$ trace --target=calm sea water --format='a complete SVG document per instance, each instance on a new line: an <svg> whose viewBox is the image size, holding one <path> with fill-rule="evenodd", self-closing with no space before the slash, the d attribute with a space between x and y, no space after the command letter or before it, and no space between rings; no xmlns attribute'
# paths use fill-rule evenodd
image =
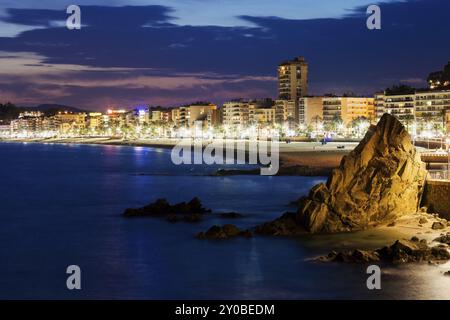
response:
<svg viewBox="0 0 450 320"><path fill-rule="evenodd" d="M354 235L320 236L308 236L298 239L279 239L264 237L223 241L202 241L194 238L195 234L215 224L234 223L241 227L250 227L278 216L285 211L294 209L288 203L305 193L323 178L242 176L226 177L212 177L207 174L218 168L202 166L177 166L170 164L170 150L134 147L0 143L0 299L24 298L41 299L109 299L221 299L384 298L450 298L450 280L442 275L442 271L450 268L449 264L438 267L423 265L410 265L397 268L383 267L382 291L368 291L366 286L365 266L314 263L308 260L335 247L351 245L351 239L360 238L370 246L377 247L382 241L369 232ZM245 218L233 221L210 217L198 224L178 223L174 224L158 219L124 219L121 214L125 208L141 206L163 196L173 202L189 200L194 196L200 197L205 206L216 211L236 211L246 214ZM66 266L76 264L82 269L82 290L70 291L66 289Z"/></svg>

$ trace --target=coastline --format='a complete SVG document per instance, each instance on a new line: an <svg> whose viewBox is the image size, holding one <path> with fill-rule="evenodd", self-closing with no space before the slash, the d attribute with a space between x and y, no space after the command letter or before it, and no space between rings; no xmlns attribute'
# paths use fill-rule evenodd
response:
<svg viewBox="0 0 450 320"><path fill-rule="evenodd" d="M334 168L338 167L343 156L349 153L358 144L355 142L331 142L326 145L322 145L317 142L293 142L289 143L279 142L280 168L277 175L282 176L328 176ZM101 145L123 146L157 148L171 149L182 139L158 139L124 140L120 138L106 137L94 137L92 138L44 138L0 139L0 142L31 143L56 144L78 144ZM245 175L260 174L260 170L229 170L225 169L217 172L215 175L219 176L236 175ZM344 149L338 149L337 146L344 146ZM205 141L206 145L211 141Z"/></svg>

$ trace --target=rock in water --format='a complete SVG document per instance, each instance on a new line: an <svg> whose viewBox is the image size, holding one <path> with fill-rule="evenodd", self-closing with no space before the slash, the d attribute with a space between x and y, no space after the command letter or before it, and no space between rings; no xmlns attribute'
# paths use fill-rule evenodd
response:
<svg viewBox="0 0 450 320"><path fill-rule="evenodd" d="M242 231L238 229L235 225L227 224L223 226L219 226L215 225L213 226L205 232L200 232L197 236L198 239L210 239L208 240L217 239L226 239L233 238L239 236L250 238L253 236L250 230L246 230Z"/></svg>
<svg viewBox="0 0 450 320"><path fill-rule="evenodd" d="M158 199L154 202L140 208L129 208L124 211L123 215L127 217L135 217L158 216L166 216L169 221L174 222L181 220L184 220L190 222L195 222L201 220L201 215L212 211L203 207L200 200L195 196L193 199L188 202L183 202L172 205L165 199Z"/></svg>
<svg viewBox="0 0 450 320"><path fill-rule="evenodd" d="M300 208L297 215L298 220L309 232L335 232L359 230L378 225L391 222L401 215L417 212L426 176L425 166L411 141L411 137L403 126L395 117L385 113L378 124L370 128L361 142L351 153L343 158L339 168L334 169L326 184L316 185L311 191L308 197L300 201Z"/></svg>

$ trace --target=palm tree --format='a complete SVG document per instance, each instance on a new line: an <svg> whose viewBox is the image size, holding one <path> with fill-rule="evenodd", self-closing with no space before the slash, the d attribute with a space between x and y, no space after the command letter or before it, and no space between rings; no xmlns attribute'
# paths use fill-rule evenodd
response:
<svg viewBox="0 0 450 320"><path fill-rule="evenodd" d="M406 115L405 115L403 119L403 123L405 124L407 131L411 133L409 129L410 129L410 125L412 125L414 121L415 118L414 115L410 114Z"/></svg>

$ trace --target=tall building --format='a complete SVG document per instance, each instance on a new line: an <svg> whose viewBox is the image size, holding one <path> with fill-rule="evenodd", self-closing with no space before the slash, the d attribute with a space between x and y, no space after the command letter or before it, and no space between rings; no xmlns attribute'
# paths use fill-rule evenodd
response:
<svg viewBox="0 0 450 320"><path fill-rule="evenodd" d="M281 100L291 100L295 102L294 115L294 120L297 124L299 120L298 109L298 99L307 95L308 93L308 65L303 57L298 57L292 60L282 62L278 67L278 98Z"/></svg>

